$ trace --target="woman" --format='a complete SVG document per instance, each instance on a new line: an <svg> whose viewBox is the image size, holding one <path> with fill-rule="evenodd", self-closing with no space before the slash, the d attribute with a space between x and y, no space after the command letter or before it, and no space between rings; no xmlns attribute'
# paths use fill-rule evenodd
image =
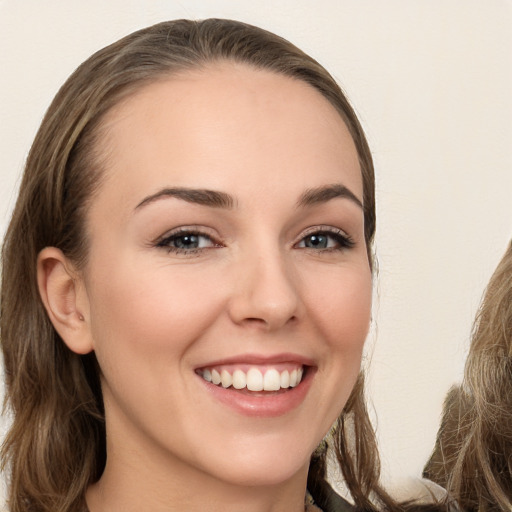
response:
<svg viewBox="0 0 512 512"><path fill-rule="evenodd" d="M512 243L499 264L488 285L475 322L469 354L466 363L463 385L450 391L445 401L443 417L434 452L425 469L424 475L448 489L450 498L456 501L462 510L487 512L512 509L512 471L510 460L512 449L511 433L512 407Z"/></svg>
<svg viewBox="0 0 512 512"><path fill-rule="evenodd" d="M366 510L396 507L378 483L379 465L373 432L365 409L360 360L370 318L375 212L373 163L361 126L340 88L320 65L282 38L239 22L212 19L201 22L173 21L141 30L96 53L76 70L60 90L46 114L29 155L15 210L3 247L1 339L5 361L7 396L14 420L3 447L3 465L10 470L9 505L11 511L198 510L302 510L316 503L326 510L345 510L348 505L326 484L326 433L355 505Z"/></svg>

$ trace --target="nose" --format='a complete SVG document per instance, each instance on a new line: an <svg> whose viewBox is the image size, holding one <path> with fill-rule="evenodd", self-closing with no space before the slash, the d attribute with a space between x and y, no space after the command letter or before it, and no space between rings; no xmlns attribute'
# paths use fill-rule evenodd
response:
<svg viewBox="0 0 512 512"><path fill-rule="evenodd" d="M233 322L239 325L252 325L269 331L273 331L298 320L301 307L300 297L298 291L298 278L295 274L291 265L287 263L277 249L273 255L269 253L246 255L240 263L235 280L233 293L229 305L229 314Z"/></svg>

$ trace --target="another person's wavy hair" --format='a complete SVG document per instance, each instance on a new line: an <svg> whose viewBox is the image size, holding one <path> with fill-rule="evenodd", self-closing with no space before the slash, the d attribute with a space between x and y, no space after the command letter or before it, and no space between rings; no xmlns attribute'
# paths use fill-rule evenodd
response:
<svg viewBox="0 0 512 512"><path fill-rule="evenodd" d="M370 264L373 268L372 241L375 231L374 169L366 138L353 110L339 86L323 67L286 40L264 30L235 21L210 19L201 22L182 20L166 22L138 31L99 51L78 67L58 92L44 118L28 156L18 198L2 249L2 273L0 335L5 364L6 400L14 418L1 452L2 466L9 476L9 506L11 512L68 512L82 509L86 488L101 476L105 463L105 424L98 365L93 353L82 357L68 349L51 324L39 296L36 277L36 261L39 252L46 246L57 246L80 270L87 260L88 242L85 218L88 207L101 181L106 158L98 149L98 143L107 129L102 122L106 113L121 101L147 84L189 70L200 69L224 61L238 62L305 82L322 94L338 112L348 127L358 152L363 182L365 234ZM379 485L379 459L374 435L365 406L363 378L361 374L336 426L333 437L333 451L355 504L365 510L393 507L393 501ZM316 495L327 496L325 452L317 451L312 458L308 486Z"/></svg>
<svg viewBox="0 0 512 512"><path fill-rule="evenodd" d="M469 512L490 512L512 510L512 241L489 282L475 322L462 386L451 389L445 401L443 416L434 451L424 470L424 475L447 489L449 498L457 503L461 510Z"/></svg>

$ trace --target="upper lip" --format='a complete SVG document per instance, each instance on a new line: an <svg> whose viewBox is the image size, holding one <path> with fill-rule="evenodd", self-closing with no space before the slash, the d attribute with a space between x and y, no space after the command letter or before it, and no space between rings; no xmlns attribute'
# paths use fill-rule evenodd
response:
<svg viewBox="0 0 512 512"><path fill-rule="evenodd" d="M306 366L315 366L314 361L310 358L302 355L291 353L281 353L279 354L270 355L254 354L242 354L207 362L196 367L196 369L225 365L234 365L238 364L255 365L259 365L263 366L284 363L297 363Z"/></svg>

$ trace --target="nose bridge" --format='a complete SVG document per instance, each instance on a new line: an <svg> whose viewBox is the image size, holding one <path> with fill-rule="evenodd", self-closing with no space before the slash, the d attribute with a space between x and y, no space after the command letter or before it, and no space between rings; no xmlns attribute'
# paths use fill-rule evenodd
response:
<svg viewBox="0 0 512 512"><path fill-rule="evenodd" d="M248 250L241 259L235 292L232 298L232 316L237 323L244 322L258 323L264 325L269 329L276 329L295 319L298 313L299 299L296 280L293 267L283 251L277 246L271 247L270 243L256 249Z"/></svg>

